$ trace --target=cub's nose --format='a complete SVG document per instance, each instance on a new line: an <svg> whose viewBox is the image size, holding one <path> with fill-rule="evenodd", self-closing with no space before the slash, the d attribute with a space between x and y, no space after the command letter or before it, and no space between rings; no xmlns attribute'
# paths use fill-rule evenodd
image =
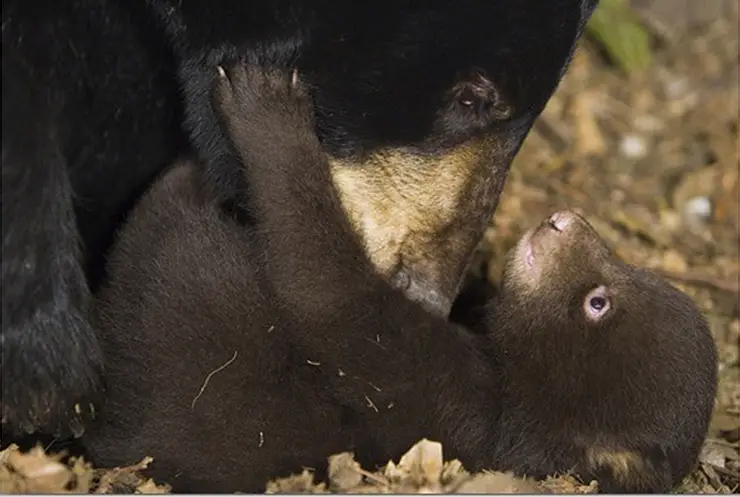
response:
<svg viewBox="0 0 740 497"><path fill-rule="evenodd" d="M418 303L431 314L444 318L448 317L452 307L453 299L446 295L433 285L429 284L425 279L417 277L404 268L400 268L391 279L392 286L401 290L407 298Z"/></svg>
<svg viewBox="0 0 740 497"><path fill-rule="evenodd" d="M575 222L580 218L578 214L573 211L565 210L564 211L554 212L548 219L548 223L556 230L560 232L564 231L568 226Z"/></svg>

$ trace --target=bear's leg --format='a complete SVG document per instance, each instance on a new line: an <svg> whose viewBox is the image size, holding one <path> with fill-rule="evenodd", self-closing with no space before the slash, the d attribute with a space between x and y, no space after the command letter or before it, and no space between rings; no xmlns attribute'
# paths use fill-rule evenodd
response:
<svg viewBox="0 0 740 497"><path fill-rule="evenodd" d="M405 447L423 437L445 441L445 451L468 454L472 463L485 468L498 407L497 380L485 351L486 339L448 325L447 321L431 314L390 285L372 266L348 221L332 184L328 160L313 129L311 97L295 72L291 75L289 63L261 64L250 61L219 69L214 88L215 107L243 164L256 214L255 242L260 244L259 270L270 296L291 349L321 376L301 377L305 384L301 391L316 389L318 395L326 395L352 425L353 449L358 459L372 464L398 456Z"/></svg>
<svg viewBox="0 0 740 497"><path fill-rule="evenodd" d="M321 147L313 127L311 97L297 75L286 69L288 62L280 61L271 65L249 62L224 69L220 67L214 90L215 106L244 165L244 171L254 202L264 257L265 271L277 293L299 312L309 315L345 298L348 286L336 283L345 281L344 272L363 271L372 282L382 282L377 277L345 215L333 186L327 158ZM316 270L317 265L322 268L319 275Z"/></svg>
<svg viewBox="0 0 740 497"><path fill-rule="evenodd" d="M4 438L25 433L38 432L62 436L70 434L79 436L84 428L84 420L95 412L90 403L100 386L102 358L94 333L87 320L89 292L80 262L81 250L72 205L72 193L57 128L54 124L54 102L51 85L35 84L30 71L9 53L3 53L2 67L2 315L1 354L2 396L0 400Z"/></svg>

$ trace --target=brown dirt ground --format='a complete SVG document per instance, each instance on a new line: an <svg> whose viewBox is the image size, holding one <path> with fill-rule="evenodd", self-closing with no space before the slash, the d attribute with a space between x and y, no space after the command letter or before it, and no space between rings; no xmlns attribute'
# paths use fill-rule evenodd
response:
<svg viewBox="0 0 740 497"><path fill-rule="evenodd" d="M674 491L678 493L729 493L738 489L740 464L740 364L738 346L740 331L738 294L740 230L738 162L738 66L737 5L729 1L729 14L708 16L674 30L650 21L658 44L651 69L643 75L628 77L609 65L596 47L585 40L566 78L537 123L516 161L507 187L480 253L488 278L496 283L503 255L524 231L555 210L567 207L581 210L626 261L660 270L695 299L708 318L720 352L720 386L710 433L696 470ZM425 441L413 447L403 459L373 474L358 467L348 454L334 456L329 484L316 483L309 472L269 484L268 491L436 492L521 492L594 493L598 485L584 485L567 476L534 483L497 473L469 475L456 460L443 463L440 445ZM119 492L160 493L168 490L137 475L147 460L129 468L95 471L81 461L63 465L39 450L23 456L12 447L0 453L0 493L68 491L106 493ZM634 3L650 4L650 0L638 0Z"/></svg>

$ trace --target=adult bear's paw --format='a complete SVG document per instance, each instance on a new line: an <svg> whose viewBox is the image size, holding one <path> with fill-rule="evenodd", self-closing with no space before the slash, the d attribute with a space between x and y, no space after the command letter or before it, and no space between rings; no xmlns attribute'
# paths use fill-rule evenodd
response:
<svg viewBox="0 0 740 497"><path fill-rule="evenodd" d="M62 437L82 435L86 427L96 416L96 402L103 388L102 371L102 356L94 333L89 323L76 310L55 308L50 310L40 308L26 321L4 327L2 335L2 399L0 399L4 437L38 433Z"/></svg>

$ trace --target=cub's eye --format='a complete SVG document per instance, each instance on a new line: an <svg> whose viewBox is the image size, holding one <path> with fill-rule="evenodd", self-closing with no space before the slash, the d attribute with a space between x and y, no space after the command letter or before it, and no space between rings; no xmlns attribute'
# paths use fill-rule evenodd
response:
<svg viewBox="0 0 740 497"><path fill-rule="evenodd" d="M584 301L584 311L587 318L592 321L598 321L611 309L611 302L606 287L602 285L595 288L588 293Z"/></svg>

